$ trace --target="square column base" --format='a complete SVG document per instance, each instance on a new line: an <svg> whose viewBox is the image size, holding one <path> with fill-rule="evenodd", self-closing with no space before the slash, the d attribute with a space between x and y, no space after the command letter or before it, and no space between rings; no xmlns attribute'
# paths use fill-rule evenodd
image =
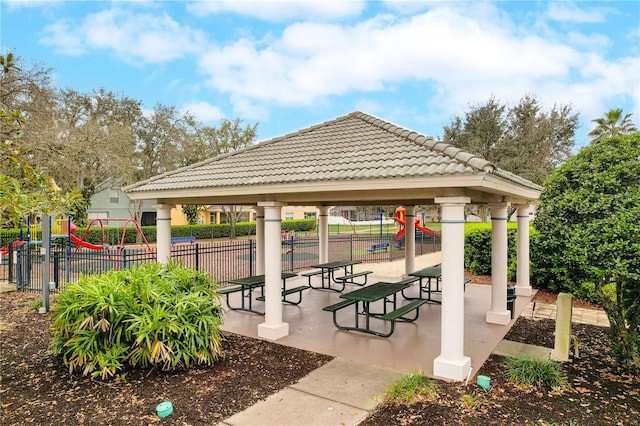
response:
<svg viewBox="0 0 640 426"><path fill-rule="evenodd" d="M488 311L486 314L486 322L489 323L503 325L508 325L511 320L511 312L508 310L501 312Z"/></svg>
<svg viewBox="0 0 640 426"><path fill-rule="evenodd" d="M286 336L289 335L289 324L284 322L277 325L262 323L258 325L258 336L265 339L274 341Z"/></svg>
<svg viewBox="0 0 640 426"><path fill-rule="evenodd" d="M528 297L532 295L532 287L530 286L517 286L516 284L515 291L516 296L523 296Z"/></svg>
<svg viewBox="0 0 640 426"><path fill-rule="evenodd" d="M463 357L459 359L450 359L439 355L434 361L434 376L442 378L460 381L465 380L471 370L471 359L468 357Z"/></svg>

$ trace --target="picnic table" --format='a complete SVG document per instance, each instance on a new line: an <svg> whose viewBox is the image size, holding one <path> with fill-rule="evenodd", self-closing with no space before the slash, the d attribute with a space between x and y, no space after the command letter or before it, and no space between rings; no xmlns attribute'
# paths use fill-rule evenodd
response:
<svg viewBox="0 0 640 426"><path fill-rule="evenodd" d="M229 280L230 284L237 285L234 287L227 287L219 289L217 292L226 296L226 302L229 309L249 312L264 315L264 312L253 309L253 291L260 288L260 295L257 300L264 300L264 295L265 275L256 275L237 279ZM281 275L283 286L283 301L293 303L286 300L286 296L291 293L286 287L286 279L294 277L298 275L294 273L282 272ZM231 306L229 295L236 292L241 292L241 306ZM305 289L308 287L301 287Z"/></svg>
<svg viewBox="0 0 640 426"><path fill-rule="evenodd" d="M369 271L365 271L355 274L353 272L353 265L362 263L363 261L347 260L345 261L336 261L313 265L310 267L318 269L315 271L301 274L301 275L309 278L308 284L310 288L329 290L340 292L344 291L345 285L347 283L363 285L359 283L354 282L353 278L360 276L364 276L366 281L366 276L373 272ZM314 287L312 284L311 278L316 275L321 275L321 287ZM335 271L339 270L342 269L344 273L342 276L336 276ZM339 288L332 287L332 283L342 286Z"/></svg>
<svg viewBox="0 0 640 426"><path fill-rule="evenodd" d="M410 276L419 278L420 299L424 299L433 303L441 304L441 301L432 299L432 293L441 293L440 284L442 274L440 264L435 266L427 267L408 274ZM419 299L405 296L405 298L412 300ZM432 289L432 279L435 283L435 289ZM427 298L423 297L423 292L427 292Z"/></svg>
<svg viewBox="0 0 640 426"><path fill-rule="evenodd" d="M378 282L362 288L339 295L345 300L322 309L333 313L333 323L339 329L363 332L382 337L388 337L393 334L395 327L395 321L411 322L417 320L419 313L418 307L428 302L423 299L416 299L403 306L397 307L397 295L412 285L412 282L391 283L387 282ZM342 309L354 305L354 325L340 325L337 320L337 312ZM379 331L371 328L371 318L377 318L391 323L389 332ZM371 308L371 304L382 300L382 312L374 312ZM414 310L415 314L412 318L404 316ZM360 311L364 316L364 326L360 322Z"/></svg>

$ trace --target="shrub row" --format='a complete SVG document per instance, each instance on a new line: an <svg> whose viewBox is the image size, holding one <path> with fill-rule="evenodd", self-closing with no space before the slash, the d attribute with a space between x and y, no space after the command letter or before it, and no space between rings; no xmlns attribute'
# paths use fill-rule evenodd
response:
<svg viewBox="0 0 640 426"><path fill-rule="evenodd" d="M188 225L172 226L172 237L189 236L194 236L199 239L229 238L231 227L228 223L217 225ZM97 226L92 226L85 237L85 241L95 244L102 244L106 238L106 243L113 245L119 244L122 238L123 227L105 227L104 231ZM300 219L296 220L282 220L282 229L295 232L307 232L313 229L315 225L315 219ZM6 246L12 242L20 239L20 229L7 229L0 232L0 247ZM236 226L236 236L243 236L256 235L256 222L238 222ZM124 244L133 244L137 243L138 233L134 226L128 226L124 238ZM142 226L142 232L149 243L156 243L157 235L155 226ZM75 234L79 239L83 234L86 228L77 228Z"/></svg>
<svg viewBox="0 0 640 426"><path fill-rule="evenodd" d="M474 275L491 275L491 254L492 240L491 223L474 223L465 225L465 269ZM507 226L508 252L508 279L515 282L517 271L517 224L509 222ZM536 234L532 227L529 227L530 235Z"/></svg>

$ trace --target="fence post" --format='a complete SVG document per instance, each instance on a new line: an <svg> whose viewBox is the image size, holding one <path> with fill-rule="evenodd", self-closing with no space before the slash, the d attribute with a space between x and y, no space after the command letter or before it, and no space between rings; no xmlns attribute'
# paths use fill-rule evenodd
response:
<svg viewBox="0 0 640 426"><path fill-rule="evenodd" d="M195 267L196 271L200 271L199 264L199 243L196 242L195 245Z"/></svg>
<svg viewBox="0 0 640 426"><path fill-rule="evenodd" d="M249 240L249 267L249 276L253 276L254 274L254 266L253 268L254 262L254 257L253 253L254 245L254 240L250 239Z"/></svg>
<svg viewBox="0 0 640 426"><path fill-rule="evenodd" d="M60 268L59 264L60 258L60 253L56 251L53 254L53 281L55 285L56 290L59 286L59 284L60 278L59 280Z"/></svg>
<svg viewBox="0 0 640 426"><path fill-rule="evenodd" d="M126 269L127 267L127 254L128 250L127 249L123 249L122 252L122 269Z"/></svg>
<svg viewBox="0 0 640 426"><path fill-rule="evenodd" d="M353 248L354 242L354 237L352 233L350 236L350 260L353 260L354 258Z"/></svg>
<svg viewBox="0 0 640 426"><path fill-rule="evenodd" d="M13 265L14 257L14 253L13 244L9 242L8 249L7 257L8 265L8 282L11 283L13 278L14 268L14 263Z"/></svg>

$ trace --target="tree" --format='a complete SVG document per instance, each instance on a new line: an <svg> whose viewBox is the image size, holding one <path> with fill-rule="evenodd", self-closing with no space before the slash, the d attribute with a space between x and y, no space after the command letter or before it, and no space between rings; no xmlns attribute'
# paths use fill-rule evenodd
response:
<svg viewBox="0 0 640 426"><path fill-rule="evenodd" d="M74 211L82 202L81 194L76 191L64 192L59 189L45 168L35 167L29 163L29 157L26 153L21 143L22 129L27 120L18 109L10 110L5 108L10 104L4 96L0 113L0 122L2 129L2 139L0 143L0 227L16 227L20 219L28 215L57 213L63 211ZM20 69L14 64L12 55L0 56L0 63L3 67L3 74L9 74Z"/></svg>
<svg viewBox="0 0 640 426"><path fill-rule="evenodd" d="M623 118L622 114L623 110L621 108L608 111L603 118L598 118L590 121L597 124L596 128L592 130L589 134L592 138L594 142L604 138L630 134L638 131L636 127L631 120L632 113L627 113Z"/></svg>
<svg viewBox="0 0 640 426"><path fill-rule="evenodd" d="M640 132L630 135L601 139L584 148L560 167L546 180L534 224L539 235L532 242L532 274L538 286L556 291L570 292L598 303L607 312L611 325L610 330L614 355L632 368L640 370L640 240Z"/></svg>
<svg viewBox="0 0 640 426"><path fill-rule="evenodd" d="M555 106L549 111L545 111L534 96L525 95L517 105L508 109L492 96L485 104L472 107L465 115L464 120L456 116L450 125L444 127L444 141L471 153L478 155L499 167L528 179L539 184L559 165L570 156L574 143L575 131L578 125L578 115L572 112L571 106Z"/></svg>
<svg viewBox="0 0 640 426"><path fill-rule="evenodd" d="M245 148L253 143L257 134L257 123L245 125L241 119L237 118L233 120L223 119L218 127L212 127L206 126L197 129L195 137L191 141L190 149L184 150L190 153L188 160L188 164L223 154L227 154L234 151ZM238 206L219 206L225 214L230 225L230 239L236 238L236 225L242 212ZM194 206L188 208L192 210L201 210L204 206Z"/></svg>

